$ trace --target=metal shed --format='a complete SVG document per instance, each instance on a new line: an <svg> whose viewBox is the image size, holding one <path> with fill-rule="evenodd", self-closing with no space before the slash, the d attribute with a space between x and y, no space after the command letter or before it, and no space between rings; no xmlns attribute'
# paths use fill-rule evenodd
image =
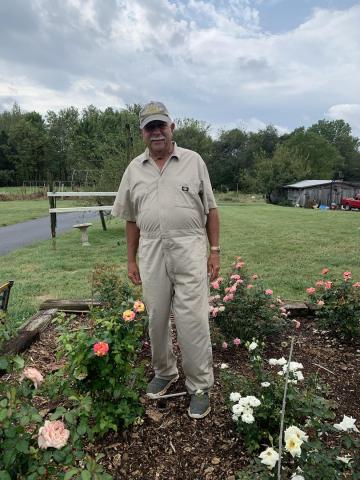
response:
<svg viewBox="0 0 360 480"><path fill-rule="evenodd" d="M342 197L353 197L358 193L360 193L360 183L340 180L304 180L290 185L286 185L282 188L287 192L287 198L293 205L308 208L315 204L320 205L325 205L330 207L332 203L339 205Z"/></svg>

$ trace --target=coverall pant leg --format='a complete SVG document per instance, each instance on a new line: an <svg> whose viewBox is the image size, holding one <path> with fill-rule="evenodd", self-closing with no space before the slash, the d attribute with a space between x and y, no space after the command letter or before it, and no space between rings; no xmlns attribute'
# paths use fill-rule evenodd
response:
<svg viewBox="0 0 360 480"><path fill-rule="evenodd" d="M173 294L173 286L166 270L165 260L162 248L162 243L160 238L146 238L140 237L139 250L139 266L142 282L144 302L149 316L149 332L152 354L152 362L156 377L164 379L169 379L177 375L178 371L176 363L176 357L173 351L171 333L170 318L171 306Z"/></svg>
<svg viewBox="0 0 360 480"><path fill-rule="evenodd" d="M183 367L186 378L186 386L189 393L194 393L198 390L208 391L213 385L212 353L208 319L208 292L206 238L202 235L187 236L163 239L144 239L140 241L139 257L140 271L143 283L144 300L149 314L149 328L152 347L152 360L155 371L155 375L161 378L169 378L177 374L176 359L173 353L170 335L169 318L171 306L175 317L178 341L181 349Z"/></svg>

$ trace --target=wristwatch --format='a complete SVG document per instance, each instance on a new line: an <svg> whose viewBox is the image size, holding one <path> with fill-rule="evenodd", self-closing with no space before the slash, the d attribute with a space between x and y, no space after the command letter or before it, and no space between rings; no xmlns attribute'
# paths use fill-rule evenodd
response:
<svg viewBox="0 0 360 480"><path fill-rule="evenodd" d="M220 250L220 246L211 246L210 249L211 252L216 252L220 253L221 249Z"/></svg>

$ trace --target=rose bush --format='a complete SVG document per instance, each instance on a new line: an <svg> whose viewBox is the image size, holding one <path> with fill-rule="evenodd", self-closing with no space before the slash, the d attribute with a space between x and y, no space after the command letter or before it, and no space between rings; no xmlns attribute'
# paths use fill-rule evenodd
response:
<svg viewBox="0 0 360 480"><path fill-rule="evenodd" d="M209 302L209 313L228 345L235 338L244 341L254 338L263 339L280 331L285 325L288 314L280 298L273 298L273 290L264 287L257 274L249 275L245 269L245 262L238 256L232 267L231 273L224 278L220 277L211 283Z"/></svg>
<svg viewBox="0 0 360 480"><path fill-rule="evenodd" d="M340 423L330 423L335 417L333 410L334 405L321 396L321 386L315 378L304 378L302 364L284 357L269 359L265 364L260 353L261 343L254 340L246 343L254 373L253 377L234 375L229 369L222 373L222 378L229 400L229 408L237 429L249 452L256 453L249 466L237 474L240 480L266 480L275 478L275 468L280 458L277 447L279 440L280 424L285 383L287 381L287 406L284 417L285 430L282 439L283 450L282 455L282 478L305 478L309 480L331 480L343 478L344 471L351 473L351 479L360 479L360 460L352 454L360 447L359 439L352 434L358 432L355 419L345 416Z"/></svg>
<svg viewBox="0 0 360 480"><path fill-rule="evenodd" d="M4 357L0 356L0 361L6 360L6 372L15 380L11 382L0 382L0 480L7 480L25 478L29 480L37 480L41 478L62 479L69 479L77 475L77 478L96 478L100 480L110 480L111 476L105 473L100 465L83 451L83 444L76 430L77 424L67 427L63 421L44 420L42 416L34 405L34 396L38 394L43 395L43 389L46 381L37 368L31 367L24 369L24 360L18 356L10 356ZM77 464L81 459L82 465Z"/></svg>
<svg viewBox="0 0 360 480"><path fill-rule="evenodd" d="M355 282L352 278L351 272L345 271L340 279L328 279L329 269L325 267L322 272L323 278L317 280L314 287L307 288L307 293L309 297L309 302L315 310L316 319L318 324L321 329L328 330L331 335L346 341L351 341L360 338L360 282Z"/></svg>
<svg viewBox="0 0 360 480"><path fill-rule="evenodd" d="M101 270L98 266L96 286L99 297L107 300L105 307L93 309L89 315L88 324L82 328L71 330L72 319L62 315L58 317L60 351L57 356L66 359L65 374L66 381L62 387L78 406L85 400L90 405L82 413L82 428L91 439L97 434L105 434L109 429L116 430L121 426L126 428L142 414L143 409L139 401L140 392L145 386L145 379L142 365L137 365L137 357L143 345L142 341L145 333L146 315L144 304L135 295L131 288L118 280L113 270ZM64 374L59 372L60 377Z"/></svg>

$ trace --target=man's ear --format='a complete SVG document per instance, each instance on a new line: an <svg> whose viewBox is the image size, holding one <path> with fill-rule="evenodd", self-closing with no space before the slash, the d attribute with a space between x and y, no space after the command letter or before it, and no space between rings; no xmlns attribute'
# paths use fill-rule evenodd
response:
<svg viewBox="0 0 360 480"><path fill-rule="evenodd" d="M170 127L172 132L173 132L176 126L174 122L172 122Z"/></svg>

